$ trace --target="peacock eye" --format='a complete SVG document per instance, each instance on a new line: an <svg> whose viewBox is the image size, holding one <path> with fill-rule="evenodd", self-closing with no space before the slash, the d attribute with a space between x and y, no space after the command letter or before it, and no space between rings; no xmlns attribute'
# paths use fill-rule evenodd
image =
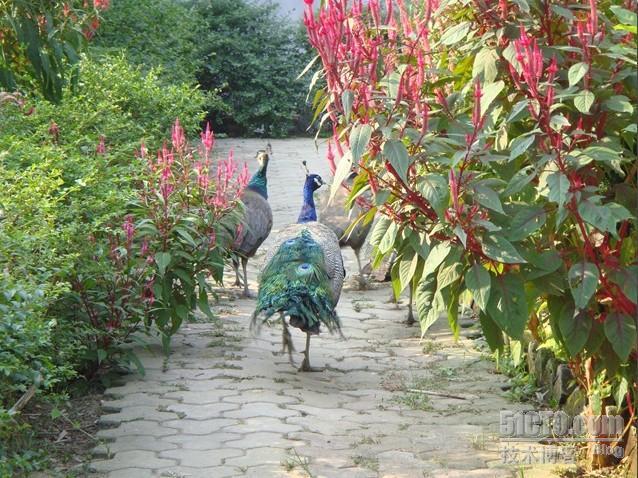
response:
<svg viewBox="0 0 638 478"><path fill-rule="evenodd" d="M285 242L286 245L291 245L295 244L296 240L296 239L292 238L294 239L290 239L286 241Z"/></svg>
<svg viewBox="0 0 638 478"><path fill-rule="evenodd" d="M304 274L309 272L311 269L311 265L307 263L303 263L298 266L297 270L300 274Z"/></svg>

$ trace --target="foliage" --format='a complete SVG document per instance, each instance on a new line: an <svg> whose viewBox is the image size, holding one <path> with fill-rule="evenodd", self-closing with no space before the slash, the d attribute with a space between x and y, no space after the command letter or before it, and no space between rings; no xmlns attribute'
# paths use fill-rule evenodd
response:
<svg viewBox="0 0 638 478"><path fill-rule="evenodd" d="M304 111L307 84L294 78L300 73L310 57L307 41L298 26L276 16L276 8L273 4L257 5L244 0L202 0L197 3L196 10L203 17L206 24L200 39L203 51L204 65L198 77L201 85L205 90L218 91L228 111L223 113L212 112L210 117L216 130L237 134L253 134L259 130L268 135L286 135L297 126L295 122Z"/></svg>
<svg viewBox="0 0 638 478"><path fill-rule="evenodd" d="M7 320L0 336L0 350L11 350L9 342L30 343L2 358L6 365L0 380L1 404L8 404L39 375L42 388L50 387L69 374L66 368L77 369L87 364L83 361L97 353L89 323L79 320L78 309L65 306L71 294L71 284L93 267L100 252L99 238L105 237L126 213L128 202L136 197L136 182L140 176L143 163L134 159L133 152L141 140L158 147L171 124L167 117L181 116L192 131L201 119L202 95L187 85L168 87L161 85L153 72L146 76L120 58L114 58L109 62L82 61L82 78L76 96L68 88L59 106L42 99L32 103L20 98L4 95L0 112L0 267L3 272L3 291L14 291L3 300L3 318L28 316L28 321L17 327L16 320ZM20 297L31 297L27 305Z"/></svg>
<svg viewBox="0 0 638 478"><path fill-rule="evenodd" d="M78 64L80 51L84 47L85 41L93 36L100 24L99 13L109 7L109 0L94 0L90 8L87 1L73 1L35 2L24 0L1 0L0 5L0 42L2 54L0 58L0 85L11 92L26 85L29 90L32 84L38 85L43 95L51 101L57 101L61 99L68 74L69 72L74 85L77 81L77 69L69 68Z"/></svg>
<svg viewBox="0 0 638 478"><path fill-rule="evenodd" d="M458 298L468 289L480 310L480 323L492 349L503 348L502 332L519 341L527 328L542 340L552 341L568 359L580 385L588 391L595 414L612 393L619 407L632 413L637 403L636 299L636 105L637 100L635 2L608 1L566 5L558 2L409 2L371 0L365 8L361 1L326 0L315 17L309 5L305 20L310 40L320 56L327 85L317 102L319 111L332 121L335 130L328 156L335 171L333 194L353 166L359 171L351 191L354 199L370 189L375 200L364 220L370 220L378 210L383 216L371 234L377 253L376 263L393 250L399 254L391 273L396 294L410 286L414 291L423 334L442 312L446 314L453 331L458 334ZM340 163L334 165L335 149ZM604 379L612 378L613 388Z"/></svg>
<svg viewBox="0 0 638 478"><path fill-rule="evenodd" d="M168 84L194 83L196 73L202 65L201 47L199 40L204 20L192 9L181 3L170 0L118 0L104 14L102 24L91 47L92 54L103 52L116 53L125 49L127 59L133 64L143 66L146 70L161 67L162 71L161 80Z"/></svg>

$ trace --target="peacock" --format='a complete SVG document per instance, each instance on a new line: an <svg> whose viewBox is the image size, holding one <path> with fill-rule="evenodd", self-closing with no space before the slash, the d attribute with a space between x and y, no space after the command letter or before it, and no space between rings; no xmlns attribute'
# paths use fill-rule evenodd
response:
<svg viewBox="0 0 638 478"><path fill-rule="evenodd" d="M247 265L249 258L253 257L258 249L270 233L273 223L272 211L268 201L267 182L267 168L270 157L267 151L261 151L257 152L257 160L260 168L251 178L241 197L245 209L245 213L243 225L235 241L233 248L234 255L233 264L236 276L235 286L241 286L239 270L239 261L241 260L243 272L244 297L249 296L247 272Z"/></svg>
<svg viewBox="0 0 638 478"><path fill-rule="evenodd" d="M265 266L260 276L257 303L252 317L251 328L258 328L278 312L283 326L283 353L288 352L290 362L294 364L292 356L294 350L288 325L295 327L306 333L305 355L299 371L319 371L323 369L311 367L309 357L310 337L320 332L320 326L324 325L329 331L341 333L341 324L335 309L340 296L345 274L338 238L330 228L318 222L313 193L325 183L318 174L309 174L306 168L306 178L303 190L303 204L297 223L289 225L279 233L265 258Z"/></svg>
<svg viewBox="0 0 638 478"><path fill-rule="evenodd" d="M369 232L372 226L372 221L365 222L360 219L353 228L352 223L358 220L364 211L356 202L350 212L346 211L346 203L348 196L348 191L345 187L340 188L331 202L328 201L328 195L320 196L319 221L329 227L337 236L341 247L349 246L353 249L357 262L359 275L358 277L360 286L365 287L364 275L360 255L361 249L364 245ZM353 172L345 181L351 187L356 174Z"/></svg>

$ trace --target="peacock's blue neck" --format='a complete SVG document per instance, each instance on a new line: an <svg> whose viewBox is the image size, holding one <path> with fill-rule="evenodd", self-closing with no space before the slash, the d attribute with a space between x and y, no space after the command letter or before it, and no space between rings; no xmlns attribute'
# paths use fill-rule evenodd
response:
<svg viewBox="0 0 638 478"><path fill-rule="evenodd" d="M247 185L247 189L251 190L256 192L266 199L268 199L267 184L267 164L263 164L260 168L252 177Z"/></svg>
<svg viewBox="0 0 638 478"><path fill-rule="evenodd" d="M313 196L314 190L313 192L312 184L307 182L304 186L303 195L303 200L304 200L299 217L297 223L303 223L317 221L317 215Z"/></svg>

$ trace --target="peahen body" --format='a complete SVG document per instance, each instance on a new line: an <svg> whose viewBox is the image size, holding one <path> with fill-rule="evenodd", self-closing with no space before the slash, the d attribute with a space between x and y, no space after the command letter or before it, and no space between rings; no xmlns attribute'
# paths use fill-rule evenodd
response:
<svg viewBox="0 0 638 478"><path fill-rule="evenodd" d="M363 271L360 254L372 225L371 221L365 223L359 220L354 227L350 228L353 222L357 221L364 212L359 205L355 203L350 211L346 211L346 202L348 197L348 193L347 189L342 187L337 192L332 202L328 203L328 196L325 195L320 198L319 221L329 227L336 235L339 239L339 245L343 247L347 246L353 249L357 261L359 276L359 282L361 286L365 286ZM354 178L357 175L354 173L345 181L351 186Z"/></svg>
<svg viewBox="0 0 638 478"><path fill-rule="evenodd" d="M269 159L268 153L264 151L259 151L257 157L259 169L252 177L241 197L245 210L243 226L235 242L233 251L236 255L233 261L236 278L235 285L240 286L239 261L241 261L243 274L244 296L249 296L247 273L247 265L249 258L253 257L258 249L270 233L273 222L272 210L268 201L267 184L267 170Z"/></svg>
<svg viewBox="0 0 638 478"><path fill-rule="evenodd" d="M298 328L306 333L306 346L300 371L318 371L310 365L309 356L310 336L320 333L321 324L332 332L340 332L341 326L335 309L339 299L345 275L339 242L335 234L326 226L317 222L317 217L313 194L324 182L318 175L308 173L304 186L304 202L297 223L289 225L279 233L265 259L265 266L260 276L257 303L252 320L251 327L259 327L271 317L278 313L283 323L283 351L288 350L291 362L293 349L288 325Z"/></svg>

